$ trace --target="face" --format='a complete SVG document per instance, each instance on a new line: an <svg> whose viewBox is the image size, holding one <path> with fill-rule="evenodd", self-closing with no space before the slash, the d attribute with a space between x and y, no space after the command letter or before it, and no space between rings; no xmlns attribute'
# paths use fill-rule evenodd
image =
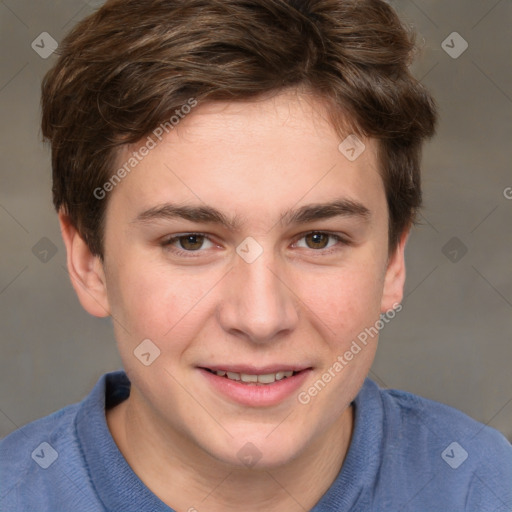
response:
<svg viewBox="0 0 512 512"><path fill-rule="evenodd" d="M261 458L259 465L271 467L293 459L342 419L369 370L377 347L377 336L363 344L357 337L401 300L403 281L403 243L389 256L388 251L388 213L383 183L378 171L375 140L364 139L365 150L352 162L338 148L342 140L329 123L321 101L285 91L271 99L239 103L215 103L197 106L109 193L105 229L103 294L96 297L113 316L119 350L142 416L203 452L229 464L241 465L244 450ZM133 155L127 148L118 156L119 167Z"/></svg>

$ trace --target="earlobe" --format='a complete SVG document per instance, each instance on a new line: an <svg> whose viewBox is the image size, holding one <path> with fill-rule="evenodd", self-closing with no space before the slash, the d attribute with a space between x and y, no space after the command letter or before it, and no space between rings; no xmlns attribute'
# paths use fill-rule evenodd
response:
<svg viewBox="0 0 512 512"><path fill-rule="evenodd" d="M381 300L381 314L396 308L398 304L402 301L406 275L405 260L405 247L409 234L409 230L405 230L402 234L396 248L389 258L385 276L382 299Z"/></svg>
<svg viewBox="0 0 512 512"><path fill-rule="evenodd" d="M62 211L58 213L61 232L67 253L67 268L73 286L80 302L86 311L92 315L100 317L105 317L110 315L110 308L108 300L106 282L102 260L97 256L92 254L88 246L79 234L66 213Z"/></svg>

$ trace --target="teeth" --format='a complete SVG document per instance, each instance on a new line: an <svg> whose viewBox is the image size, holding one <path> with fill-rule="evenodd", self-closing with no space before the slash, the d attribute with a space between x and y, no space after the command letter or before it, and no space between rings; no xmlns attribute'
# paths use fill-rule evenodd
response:
<svg viewBox="0 0 512 512"><path fill-rule="evenodd" d="M240 376L241 381L246 382L258 382L258 376L256 375L245 374L241 373Z"/></svg>
<svg viewBox="0 0 512 512"><path fill-rule="evenodd" d="M232 372L227 371L219 370L214 373L219 376L225 376L231 380L240 381L247 383L251 383L270 384L275 382L292 376L294 371L280 371L274 374L269 374L255 375Z"/></svg>
<svg viewBox="0 0 512 512"><path fill-rule="evenodd" d="M257 380L259 383L266 384L272 383L276 381L276 374L266 374L264 375L259 375L257 376Z"/></svg>

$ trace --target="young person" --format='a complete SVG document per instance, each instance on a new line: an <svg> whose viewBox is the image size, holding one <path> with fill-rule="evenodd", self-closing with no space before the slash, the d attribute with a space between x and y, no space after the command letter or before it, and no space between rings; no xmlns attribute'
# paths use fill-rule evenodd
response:
<svg viewBox="0 0 512 512"><path fill-rule="evenodd" d="M381 0L113 0L77 25L61 44L59 60L43 80L43 135L51 142L54 199L67 251L68 271L81 304L92 316L111 316L124 370L104 375L84 400L19 429L1 442L1 509L55 511L316 511L510 511L512 506L512 447L501 434L448 407L402 391L381 389L367 377L375 354L379 329L400 310L405 276L404 247L421 200L420 155L423 141L433 135L436 118L434 101L408 70L414 47L412 37L389 5Z"/></svg>

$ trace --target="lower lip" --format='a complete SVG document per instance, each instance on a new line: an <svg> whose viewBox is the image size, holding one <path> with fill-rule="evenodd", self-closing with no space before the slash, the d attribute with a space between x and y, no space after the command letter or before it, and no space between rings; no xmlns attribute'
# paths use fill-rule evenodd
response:
<svg viewBox="0 0 512 512"><path fill-rule="evenodd" d="M297 391L303 384L312 369L305 369L290 377L288 377L270 384L246 384L223 377L221 377L202 368L198 368L201 373L212 387L223 395L242 405L257 407L273 406L281 402Z"/></svg>

